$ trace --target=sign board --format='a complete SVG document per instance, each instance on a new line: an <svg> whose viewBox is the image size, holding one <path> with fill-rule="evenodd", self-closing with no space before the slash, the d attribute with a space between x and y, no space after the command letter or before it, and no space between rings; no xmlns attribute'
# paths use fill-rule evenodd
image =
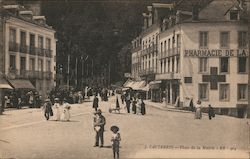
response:
<svg viewBox="0 0 250 159"><path fill-rule="evenodd" d="M248 50L246 49L236 49L238 50L230 49L192 49L190 50L184 50L184 56L187 57L244 57L248 56Z"/></svg>
<svg viewBox="0 0 250 159"><path fill-rule="evenodd" d="M124 73L124 77L129 78L131 77L131 73Z"/></svg>

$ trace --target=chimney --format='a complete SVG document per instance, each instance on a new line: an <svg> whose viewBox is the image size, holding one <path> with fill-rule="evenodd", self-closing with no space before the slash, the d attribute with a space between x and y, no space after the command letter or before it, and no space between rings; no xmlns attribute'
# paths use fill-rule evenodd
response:
<svg viewBox="0 0 250 159"><path fill-rule="evenodd" d="M152 6L147 6L149 12L148 17L148 26L151 26L153 23L152 10Z"/></svg>
<svg viewBox="0 0 250 159"><path fill-rule="evenodd" d="M143 29L144 30L148 28L148 15L145 13L143 13L143 18L144 22Z"/></svg>
<svg viewBox="0 0 250 159"><path fill-rule="evenodd" d="M18 5L4 5L3 7L4 9L9 11L11 13L15 15L17 15L20 8L20 6Z"/></svg>
<svg viewBox="0 0 250 159"><path fill-rule="evenodd" d="M153 22L154 24L157 23L158 19L158 9L156 7L154 10L154 20L153 18L154 21Z"/></svg>
<svg viewBox="0 0 250 159"><path fill-rule="evenodd" d="M45 16L33 16L33 20L38 23L41 24L46 24L46 20Z"/></svg>
<svg viewBox="0 0 250 159"><path fill-rule="evenodd" d="M37 16L41 15L41 1L39 0L35 0L37 1L26 1L24 2L24 6L28 8L27 9L31 10L33 13L33 15Z"/></svg>
<svg viewBox="0 0 250 159"><path fill-rule="evenodd" d="M33 16L33 12L28 10L22 10L24 11L19 11L19 15L27 19L32 20Z"/></svg>
<svg viewBox="0 0 250 159"><path fill-rule="evenodd" d="M199 6L198 5L194 5L192 8L192 20L199 20Z"/></svg>

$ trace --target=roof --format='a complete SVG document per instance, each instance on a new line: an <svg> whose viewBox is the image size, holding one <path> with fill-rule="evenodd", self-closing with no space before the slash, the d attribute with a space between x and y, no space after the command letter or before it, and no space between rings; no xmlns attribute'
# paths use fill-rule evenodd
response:
<svg viewBox="0 0 250 159"><path fill-rule="evenodd" d="M200 11L199 15L199 19L204 20L211 20L216 21L227 20L225 15L229 9L236 5L236 2L233 0L227 1L229 0L215 0L212 2L203 9Z"/></svg>

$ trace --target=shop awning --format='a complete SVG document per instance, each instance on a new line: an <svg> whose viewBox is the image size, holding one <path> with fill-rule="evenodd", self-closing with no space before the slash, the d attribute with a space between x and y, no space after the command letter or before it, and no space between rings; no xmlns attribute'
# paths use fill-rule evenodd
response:
<svg viewBox="0 0 250 159"><path fill-rule="evenodd" d="M160 87L161 81L151 81L149 84L149 88L152 89L159 89Z"/></svg>
<svg viewBox="0 0 250 159"><path fill-rule="evenodd" d="M13 88L14 87L16 89L24 88L31 89L35 89L35 88L31 83L29 80L16 79L14 80L9 80L9 81Z"/></svg>
<svg viewBox="0 0 250 159"><path fill-rule="evenodd" d="M0 79L0 89L13 89L8 83L5 79L1 78Z"/></svg>
<svg viewBox="0 0 250 159"><path fill-rule="evenodd" d="M123 84L123 87L127 87L133 83L133 81L129 79Z"/></svg>
<svg viewBox="0 0 250 159"><path fill-rule="evenodd" d="M132 86L132 89L137 90L141 90L144 86L145 88L146 82L147 81L137 81L139 82L135 82Z"/></svg>
<svg viewBox="0 0 250 159"><path fill-rule="evenodd" d="M150 87L149 89L149 84L147 84L147 85L141 88L140 90L145 91L149 91Z"/></svg>

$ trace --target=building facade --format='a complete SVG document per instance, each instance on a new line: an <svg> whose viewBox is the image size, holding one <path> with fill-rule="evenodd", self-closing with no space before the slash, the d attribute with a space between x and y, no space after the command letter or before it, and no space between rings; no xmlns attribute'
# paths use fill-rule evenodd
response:
<svg viewBox="0 0 250 159"><path fill-rule="evenodd" d="M191 103L196 104L196 100L201 100L204 107L206 107L210 104L214 107L218 114L222 114L240 117L244 117L247 115L248 103L248 64L249 60L248 39L248 28L247 24L241 16L242 10L240 4L234 1L214 0L209 2L202 6L193 6L191 11L185 10L185 6L181 8L173 8L170 6L164 8L169 11L165 16L160 18L161 21L152 34L148 34L142 33L142 59L141 66L142 70L147 70L155 67L154 78L149 84L152 93L151 98L152 101L161 102L179 107L185 107L189 108ZM154 53L146 53L150 45L154 45L149 35L156 35L157 32L156 49L156 54L157 58L154 62ZM159 8L160 4L156 4L152 8Z"/></svg>
<svg viewBox="0 0 250 159"><path fill-rule="evenodd" d="M131 78L136 81L140 81L139 71L141 70L141 64L140 66L141 60L141 39L142 38L138 37L132 41L132 47L131 51L132 55L131 53L132 58L131 65Z"/></svg>
<svg viewBox="0 0 250 159"><path fill-rule="evenodd" d="M24 88L27 86L32 87L33 85L37 92L44 97L46 97L47 93L56 85L54 80L56 72L56 45L55 30L51 27L46 24L46 20L44 16L34 16L32 11L28 10L22 6L18 5L3 5L3 33L3 41L4 49L1 57L3 57L4 67L3 72L10 83L14 88Z"/></svg>

